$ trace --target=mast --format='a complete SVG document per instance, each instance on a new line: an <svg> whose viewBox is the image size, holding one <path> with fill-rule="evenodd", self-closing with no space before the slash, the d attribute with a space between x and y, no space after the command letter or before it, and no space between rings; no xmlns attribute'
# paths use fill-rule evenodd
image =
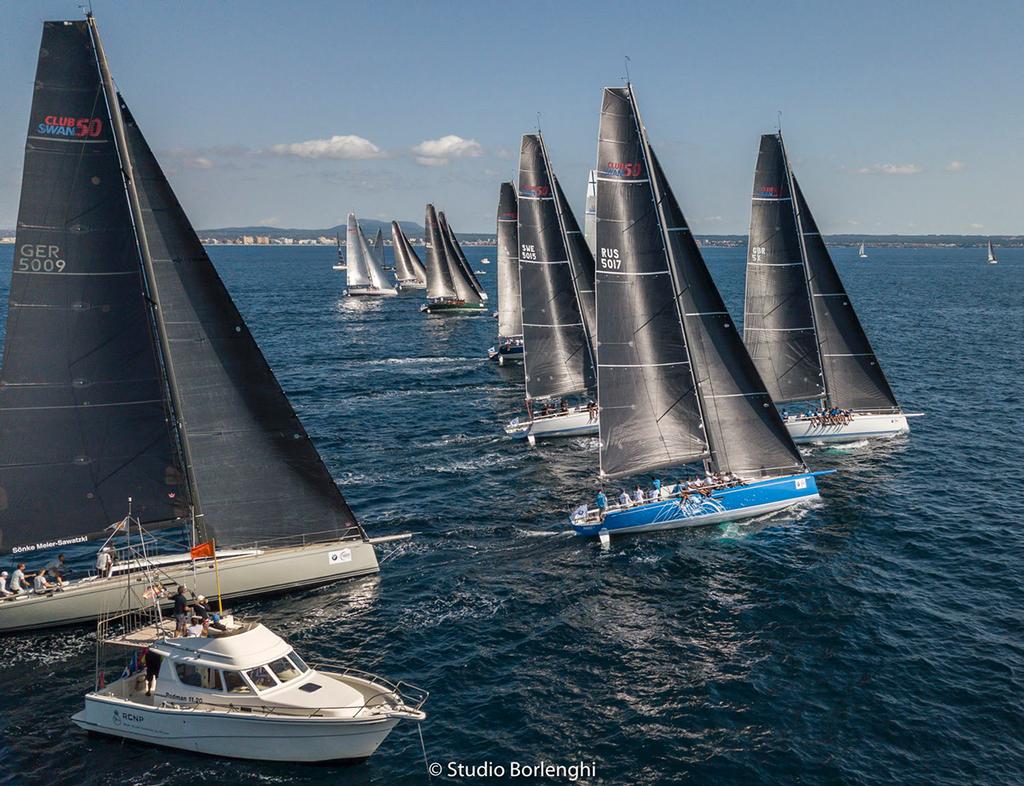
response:
<svg viewBox="0 0 1024 786"><path fill-rule="evenodd" d="M658 218L658 225L663 245L663 250L670 263L669 270L674 289L677 294L681 290L677 279L674 271L678 269L671 243L667 242L665 232L667 224L663 204L659 194L655 191L653 178L655 170L646 130L642 120L631 83L627 82L627 91L636 122L647 174L650 179ZM685 344L689 370L694 388L698 393L696 400L702 430L709 454L713 452L706 424L705 404L693 362L690 339L687 333L678 295L674 295L673 299L681 333ZM706 469L708 465L709 455L702 460Z"/></svg>
<svg viewBox="0 0 1024 786"><path fill-rule="evenodd" d="M828 376L822 356L819 325L813 302L807 251L801 210L797 203L795 192L793 176L781 131L777 134L786 172L791 201L791 205L795 218L798 240L803 266L807 296L814 334L814 343L817 355L818 365L821 371L824 396L821 400L822 407L831 406L831 400Z"/></svg>
<svg viewBox="0 0 1024 786"><path fill-rule="evenodd" d="M138 248L140 254L150 307L159 340L160 353L170 405L168 409L185 473L194 519L203 516L201 503L198 492L186 427L181 415L182 409L169 343L160 305L160 299L140 201L128 146L120 104L93 14L89 12L86 16L96 54L97 65L113 129L116 150L120 161Z"/></svg>

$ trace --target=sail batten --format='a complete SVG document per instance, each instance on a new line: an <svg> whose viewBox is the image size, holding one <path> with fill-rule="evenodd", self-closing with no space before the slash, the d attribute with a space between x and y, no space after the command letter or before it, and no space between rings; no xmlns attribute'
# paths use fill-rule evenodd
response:
<svg viewBox="0 0 1024 786"><path fill-rule="evenodd" d="M514 183L504 182L500 185L496 230L497 249L498 299L498 335L505 338L520 337L523 332L520 285L518 228L518 201Z"/></svg>
<svg viewBox="0 0 1024 786"><path fill-rule="evenodd" d="M518 240L526 389L528 399L538 399L584 393L594 385L593 363L573 280L573 275L555 202L550 171L540 135L530 134L522 137L519 171Z"/></svg>

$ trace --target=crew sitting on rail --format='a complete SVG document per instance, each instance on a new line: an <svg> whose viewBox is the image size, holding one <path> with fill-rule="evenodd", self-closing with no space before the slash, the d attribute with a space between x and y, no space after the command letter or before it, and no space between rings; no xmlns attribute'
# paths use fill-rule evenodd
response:
<svg viewBox="0 0 1024 786"><path fill-rule="evenodd" d="M35 576L33 582L33 591L38 594L42 594L55 589L59 589L58 585L47 580L47 570L43 567Z"/></svg>
<svg viewBox="0 0 1024 786"><path fill-rule="evenodd" d="M625 508L631 506L631 499L629 494L626 490L622 490L622 491L618 497L618 502L621 507Z"/></svg>
<svg viewBox="0 0 1024 786"><path fill-rule="evenodd" d="M19 594L24 593L27 589L27 578L25 572L25 563L19 563L11 577L10 590L15 594Z"/></svg>
<svg viewBox="0 0 1024 786"><path fill-rule="evenodd" d="M14 593L7 589L8 575L8 571L0 571L0 597L7 597L13 595Z"/></svg>
<svg viewBox="0 0 1024 786"><path fill-rule="evenodd" d="M569 412L569 403L567 399L562 398L560 402L560 406L559 408L561 413L566 414Z"/></svg>

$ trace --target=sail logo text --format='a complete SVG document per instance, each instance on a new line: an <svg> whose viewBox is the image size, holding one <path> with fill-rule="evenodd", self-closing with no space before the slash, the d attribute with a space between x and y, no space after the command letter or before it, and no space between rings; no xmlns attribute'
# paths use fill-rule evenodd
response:
<svg viewBox="0 0 1024 786"><path fill-rule="evenodd" d="M600 250L600 265L601 269L610 270L620 270L623 262L620 258L619 249L611 249L602 247Z"/></svg>
<svg viewBox="0 0 1024 786"><path fill-rule="evenodd" d="M93 138L99 137L103 130L103 121L99 118L82 118L48 115L36 126L39 134L62 137Z"/></svg>
<svg viewBox="0 0 1024 786"><path fill-rule="evenodd" d="M781 195L781 190L779 186L771 185L766 185L761 187L759 191L755 196L763 198L779 198Z"/></svg>
<svg viewBox="0 0 1024 786"><path fill-rule="evenodd" d="M537 253L534 244L521 244L520 259L524 261L537 261Z"/></svg>
<svg viewBox="0 0 1024 786"><path fill-rule="evenodd" d="M613 176L624 177L640 177L643 173L643 166L641 162L634 162L630 163L620 162L610 162L606 164L606 173Z"/></svg>
<svg viewBox="0 0 1024 786"><path fill-rule="evenodd" d="M521 188L523 194L529 196L540 198L545 198L550 196L551 192L550 187L545 185L523 185Z"/></svg>

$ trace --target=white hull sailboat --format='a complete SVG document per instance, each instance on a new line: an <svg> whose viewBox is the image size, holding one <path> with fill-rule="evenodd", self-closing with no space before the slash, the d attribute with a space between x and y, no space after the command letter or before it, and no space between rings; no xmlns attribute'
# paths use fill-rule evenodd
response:
<svg viewBox="0 0 1024 786"><path fill-rule="evenodd" d="M521 363L524 355L521 299L520 292L519 251L517 223L518 219L518 202L514 184L510 182L504 182L500 185L496 227L497 254L498 338L497 344L488 350L488 358L503 366L510 363Z"/></svg>
<svg viewBox="0 0 1024 786"><path fill-rule="evenodd" d="M997 264L998 262L991 240L989 240L987 244L987 264Z"/></svg>
<svg viewBox="0 0 1024 786"><path fill-rule="evenodd" d="M796 442L847 442L888 437L909 432L908 413L903 412L873 350L789 164L780 132L762 136L755 172L746 278L744 340L773 400L779 406L795 403L800 415L786 418L786 427ZM867 256L861 243L860 257Z"/></svg>
<svg viewBox="0 0 1024 786"><path fill-rule="evenodd" d="M34 133L26 149L17 237L18 247L49 250L39 272L13 270L0 389L0 486L8 503L0 509L0 550L35 568L58 552L92 563L100 543L118 548L124 535L107 513L130 504L147 531L166 533L159 557L163 579L210 591L216 574L211 560L191 557L214 551L222 556L221 587L233 597L254 596L377 573L373 544L362 530L272 372L191 225L130 110L115 89L93 17L85 21L44 23L31 117L42 117L59 103L69 117L92 118L86 135ZM36 629L95 619L98 610L127 610L130 599L111 591L113 579L85 578L66 582L61 591L15 595L0 601L0 631Z"/></svg>
<svg viewBox="0 0 1024 786"><path fill-rule="evenodd" d="M867 252L866 254L865 244L861 243L859 247L858 255L860 259L867 259L868 257Z"/></svg>
<svg viewBox="0 0 1024 786"><path fill-rule="evenodd" d="M383 254L382 240L379 252L369 245L354 213L348 213L347 239L348 259L347 287L344 294L349 297L389 297L398 295L398 289L389 283L384 274L378 261L378 256Z"/></svg>
<svg viewBox="0 0 1024 786"><path fill-rule="evenodd" d="M411 244L397 221L392 221L391 226L396 275L400 290L421 290L426 289L426 273L423 265Z"/></svg>
<svg viewBox="0 0 1024 786"><path fill-rule="evenodd" d="M527 439L532 446L537 439L564 438L597 433L597 410L585 404L566 405L568 401L590 400L596 385L593 345L594 305L594 260L550 165L541 134L523 135L520 154L518 199L516 204L520 306L527 415L505 425L506 434ZM501 193L514 194L509 183Z"/></svg>

